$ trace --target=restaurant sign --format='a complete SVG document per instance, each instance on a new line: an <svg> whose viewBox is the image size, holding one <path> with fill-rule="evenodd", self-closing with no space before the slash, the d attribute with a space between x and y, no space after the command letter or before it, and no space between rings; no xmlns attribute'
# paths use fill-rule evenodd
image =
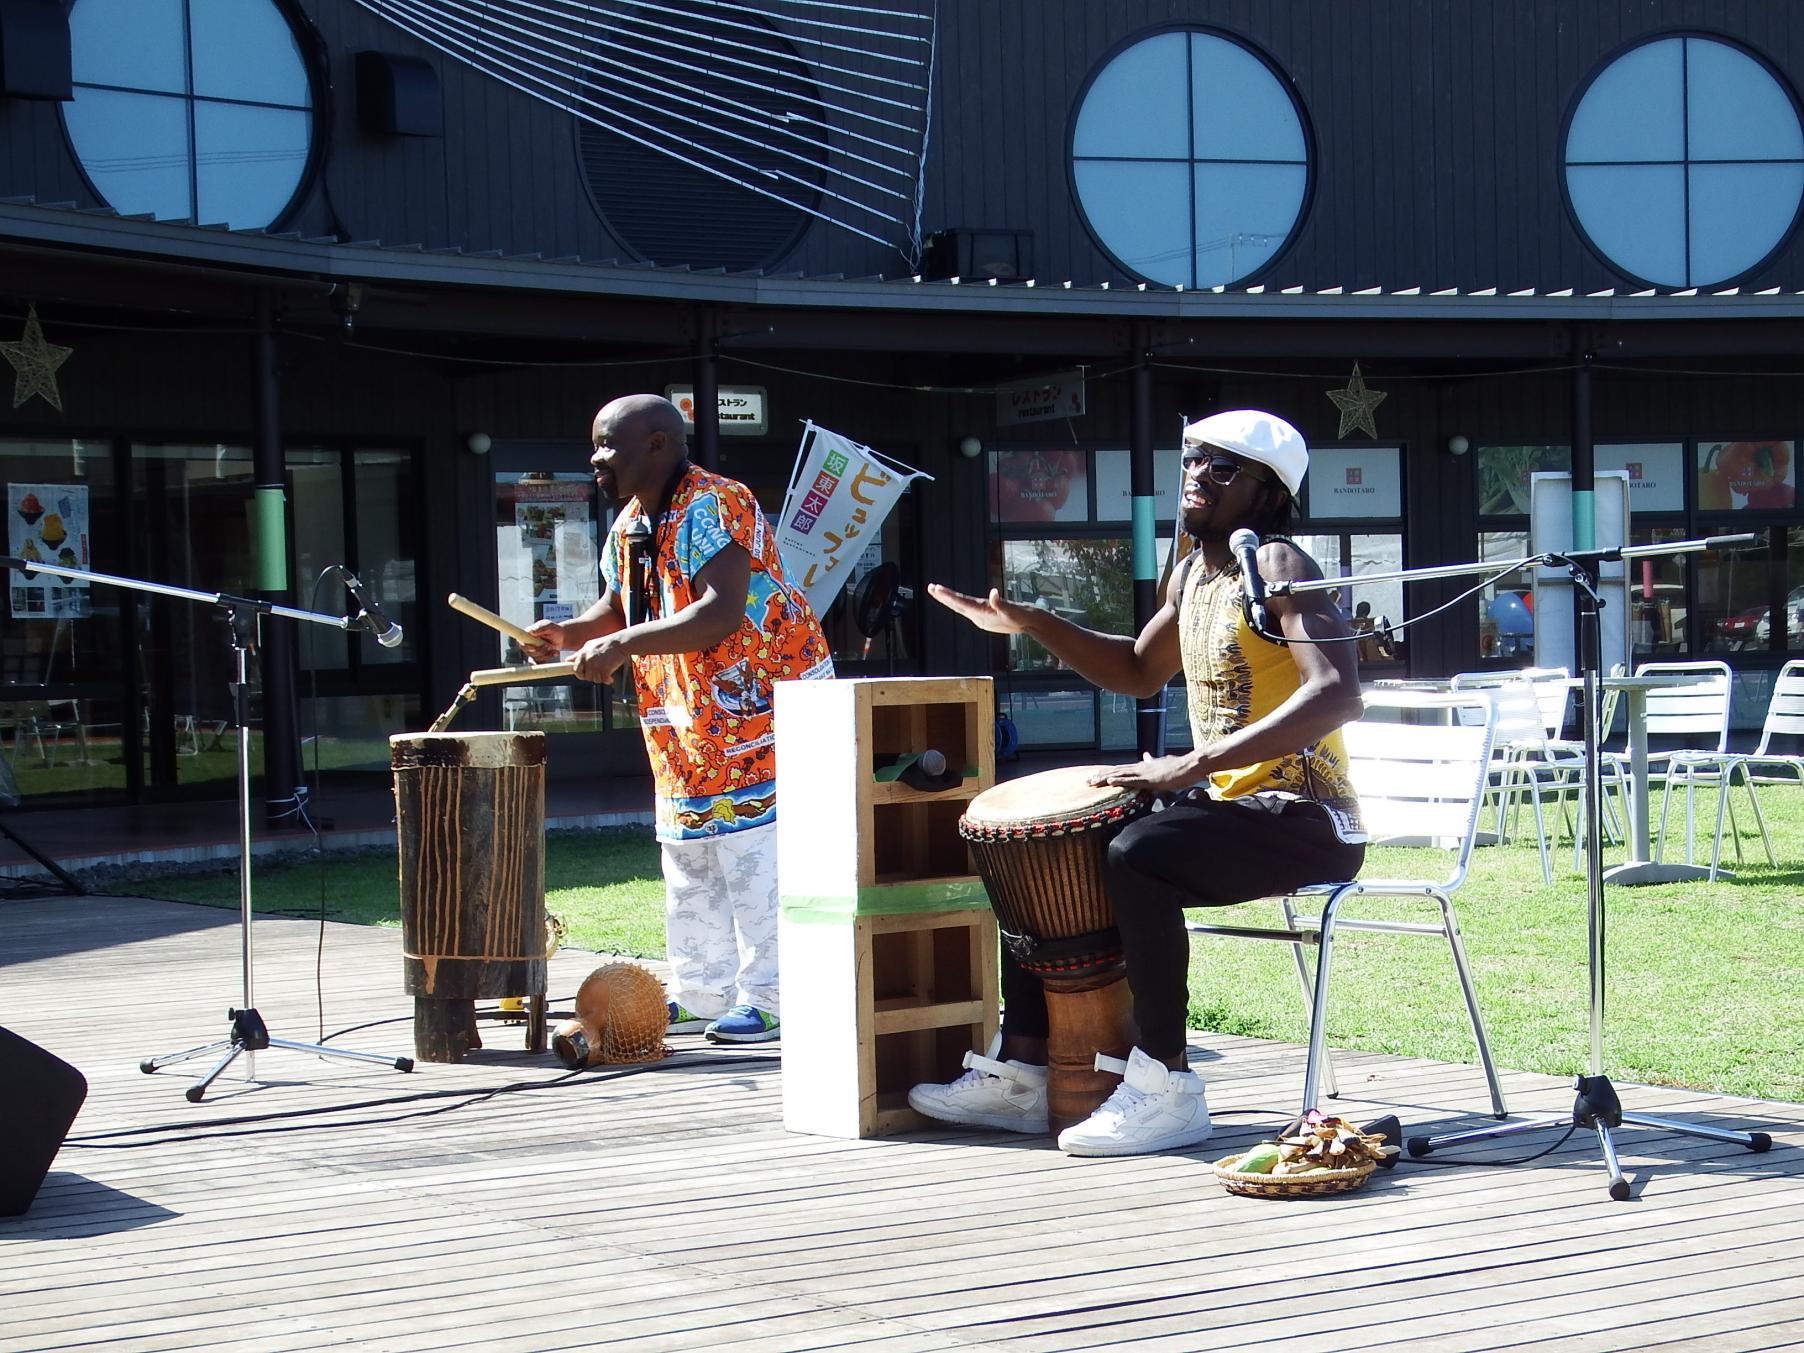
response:
<svg viewBox="0 0 1804 1353"><path fill-rule="evenodd" d="M997 421L999 425L1011 425L1054 419L1081 417L1085 412L1085 389L1084 370L1078 369L1033 379L1008 383L997 388Z"/></svg>
<svg viewBox="0 0 1804 1353"><path fill-rule="evenodd" d="M756 436L768 433L768 404L766 388L753 386L720 386L717 392L718 425L722 434ZM693 429L695 404L693 387L689 385L671 385L666 387L666 398L679 409L687 426Z"/></svg>

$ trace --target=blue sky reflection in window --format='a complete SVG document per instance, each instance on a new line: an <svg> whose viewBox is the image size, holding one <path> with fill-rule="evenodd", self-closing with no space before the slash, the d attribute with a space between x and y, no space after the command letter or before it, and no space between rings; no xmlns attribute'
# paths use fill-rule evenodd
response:
<svg viewBox="0 0 1804 1353"><path fill-rule="evenodd" d="M1766 65L1742 49L1717 39L1673 35L1644 43L1615 58L1594 77L1572 112L1564 149L1565 181L1575 220L1596 251L1616 270L1638 281L1662 287L1713 286L1755 272L1788 237L1804 195L1804 138L1793 96Z"/></svg>
<svg viewBox="0 0 1804 1353"><path fill-rule="evenodd" d="M1072 133L1073 177L1082 213L1098 243L1127 273L1148 281L1187 287L1226 285L1255 276L1278 255L1299 223L1308 187L1309 151L1300 110L1280 76L1253 51L1226 37L1200 31L1165 31L1118 51L1094 77L1083 97Z"/></svg>
<svg viewBox="0 0 1804 1353"><path fill-rule="evenodd" d="M272 0L77 0L69 14L75 99L63 107L69 139L93 188L117 212L248 228L268 227L288 211L306 169L312 134L312 89L307 69L290 24Z"/></svg>

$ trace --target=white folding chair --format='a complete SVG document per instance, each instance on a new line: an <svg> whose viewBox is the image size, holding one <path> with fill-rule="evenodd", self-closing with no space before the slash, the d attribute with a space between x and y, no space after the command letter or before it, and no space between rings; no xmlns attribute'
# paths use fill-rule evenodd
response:
<svg viewBox="0 0 1804 1353"><path fill-rule="evenodd" d="M1646 726L1650 744L1650 777L1659 775L1663 782L1660 822L1653 849L1654 860L1662 859L1672 791L1676 782L1685 789L1686 863L1695 857L1695 791L1701 788L1719 787L1715 835L1709 879L1717 879L1725 815L1734 840L1738 862L1742 858L1731 790L1737 768L1746 783L1747 767L1732 765L1727 753L1731 699L1732 672L1726 663L1717 660L1641 664L1635 675L1688 674L1697 680L1648 692ZM1746 786L1770 863L1772 858L1770 839L1750 782ZM1679 738L1680 746L1652 747L1655 737Z"/></svg>
<svg viewBox="0 0 1804 1353"><path fill-rule="evenodd" d="M1777 678L1763 723L1761 738L1754 750L1745 756L1754 783L1782 783L1794 780L1804 786L1804 752L1782 750L1783 746L1804 747L1804 660L1791 660L1783 666ZM1785 743L1776 743L1775 739L1787 739Z"/></svg>
<svg viewBox="0 0 1804 1353"><path fill-rule="evenodd" d="M1488 696L1452 692L1430 710L1420 698L1397 702L1389 712L1408 710L1453 720L1449 723L1403 723L1384 720L1385 700L1381 693L1367 694L1367 717L1342 728L1351 774L1371 842L1425 839L1450 853L1450 873L1441 881L1366 877L1346 882L1326 882L1279 899L1284 925L1270 928L1187 921L1186 929L1194 933L1291 943L1310 1023L1303 1091L1303 1111L1317 1107L1318 1087L1325 1084L1330 1098L1338 1094L1325 1048L1326 1009L1335 935L1342 931L1439 935L1447 940L1496 1116L1508 1114L1484 1030L1450 895L1466 876L1491 763L1496 711ZM1439 924L1339 917L1343 903L1361 897L1428 899L1439 906ZM1320 915L1301 917L1296 909L1299 898L1320 899ZM1312 975L1303 951L1306 944L1318 949Z"/></svg>
<svg viewBox="0 0 1804 1353"><path fill-rule="evenodd" d="M1495 809L1497 842L1506 842L1525 797L1532 808L1544 882L1552 882L1546 826L1542 810L1543 794L1551 792L1559 801L1564 815L1565 791L1574 784L1573 773L1582 769L1582 759L1550 756L1547 743L1547 717L1534 683L1517 673L1473 672L1456 674L1450 685L1454 691L1481 691L1491 698L1495 706L1494 748L1488 773L1489 795Z"/></svg>
<svg viewBox="0 0 1804 1353"><path fill-rule="evenodd" d="M1687 861L1691 860L1692 795L1695 789L1714 786L1719 792L1709 879L1714 882L1719 872L1725 809L1735 847L1737 863L1743 861L1731 793L1737 778L1746 789L1769 865L1775 864L1770 835L1755 788L1756 782L1778 783L1792 778L1804 785L1804 756L1779 750L1774 739L1804 737L1804 661L1796 660L1786 663L1778 675L1766 713L1760 741L1752 752L1743 754L1720 751L1678 752L1672 756L1662 801L1662 840L1672 787L1676 781L1685 788L1688 832Z"/></svg>

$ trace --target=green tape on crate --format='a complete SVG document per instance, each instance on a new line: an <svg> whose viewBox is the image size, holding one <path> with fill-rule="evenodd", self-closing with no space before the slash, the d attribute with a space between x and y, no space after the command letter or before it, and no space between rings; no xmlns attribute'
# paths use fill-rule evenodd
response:
<svg viewBox="0 0 1804 1353"><path fill-rule="evenodd" d="M988 896L981 881L975 878L955 879L881 885L862 888L852 895L782 895L780 901L782 915L789 920L810 923L845 923L857 916L952 911L977 906L988 906Z"/></svg>
<svg viewBox="0 0 1804 1353"><path fill-rule="evenodd" d="M286 562L285 491L280 487L259 487L255 490L254 503L256 545L256 585L259 591L285 593L288 589Z"/></svg>

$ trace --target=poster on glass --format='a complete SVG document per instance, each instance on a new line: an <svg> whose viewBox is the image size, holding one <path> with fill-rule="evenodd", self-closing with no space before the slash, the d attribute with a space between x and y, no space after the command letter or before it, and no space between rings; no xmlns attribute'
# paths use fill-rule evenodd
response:
<svg viewBox="0 0 1804 1353"><path fill-rule="evenodd" d="M69 568L90 568L88 486L38 483L8 483L9 553L28 562L42 562ZM10 585L11 611L15 618L80 618L90 614L87 581L40 574L16 574Z"/></svg>

